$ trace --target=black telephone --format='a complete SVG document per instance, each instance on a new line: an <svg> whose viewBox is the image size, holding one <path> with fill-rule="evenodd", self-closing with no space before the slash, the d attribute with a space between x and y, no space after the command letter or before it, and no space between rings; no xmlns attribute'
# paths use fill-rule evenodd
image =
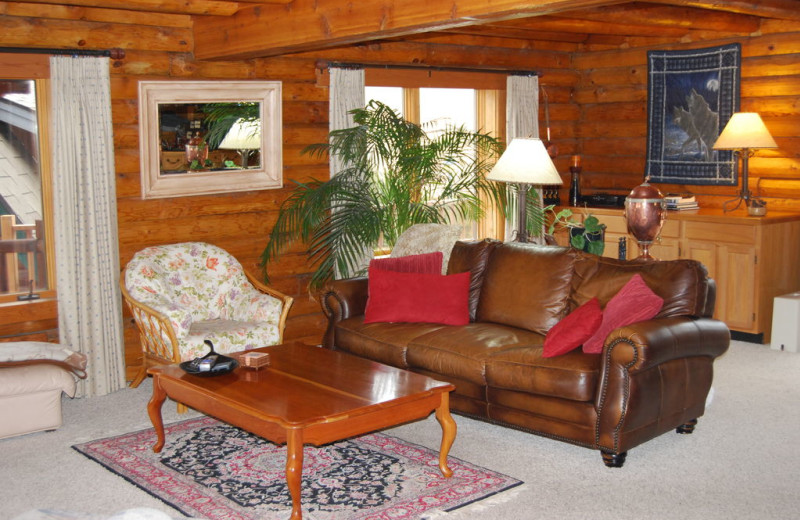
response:
<svg viewBox="0 0 800 520"><path fill-rule="evenodd" d="M204 340L204 343L210 347L210 351L205 355L180 364L181 368L188 373L196 375L220 375L228 373L235 369L240 364L233 358L216 353L213 343L209 340Z"/></svg>

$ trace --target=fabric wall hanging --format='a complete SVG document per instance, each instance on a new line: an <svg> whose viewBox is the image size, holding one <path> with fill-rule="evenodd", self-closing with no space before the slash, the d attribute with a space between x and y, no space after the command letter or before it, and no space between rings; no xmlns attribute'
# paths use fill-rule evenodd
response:
<svg viewBox="0 0 800 520"><path fill-rule="evenodd" d="M662 183L712 185L737 185L737 164L732 151L713 151L712 146L733 113L739 111L741 46L737 43L711 48L675 51L648 51L648 135L646 173L651 182Z"/></svg>

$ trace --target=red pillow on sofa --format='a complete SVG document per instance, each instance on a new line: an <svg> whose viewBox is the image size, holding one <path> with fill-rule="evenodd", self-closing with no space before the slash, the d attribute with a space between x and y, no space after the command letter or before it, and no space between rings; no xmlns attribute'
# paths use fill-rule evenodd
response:
<svg viewBox="0 0 800 520"><path fill-rule="evenodd" d="M610 332L618 328L638 322L650 319L657 315L663 304L663 299L654 293L646 284L639 274L635 274L617 294L609 301L604 310L602 323L593 336L583 343L583 352L597 354L602 353L604 341Z"/></svg>
<svg viewBox="0 0 800 520"><path fill-rule="evenodd" d="M543 357L555 357L566 353L581 345L595 333L602 323L603 315L598 298L592 298L569 314L548 331L543 346Z"/></svg>
<svg viewBox="0 0 800 520"><path fill-rule="evenodd" d="M437 252L399 257L389 257L372 259L368 267L396 272L413 273L441 274L442 270L443 256L442 251Z"/></svg>
<svg viewBox="0 0 800 520"><path fill-rule="evenodd" d="M368 287L369 294L365 311L364 323L385 322L413 322L436 323L451 325L465 325L469 323L469 314L468 301L470 278L469 272L446 276L441 274L411 273L396 272L370 267Z"/></svg>

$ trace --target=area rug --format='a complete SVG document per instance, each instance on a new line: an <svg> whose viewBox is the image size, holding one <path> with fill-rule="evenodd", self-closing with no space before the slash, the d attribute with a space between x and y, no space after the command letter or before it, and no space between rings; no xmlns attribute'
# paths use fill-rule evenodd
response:
<svg viewBox="0 0 800 520"><path fill-rule="evenodd" d="M207 417L179 422L165 427L166 445L159 455L151 451L157 436L152 428L73 446L73 448L188 516L217 520L287 519L291 511L291 501L285 479L286 446L272 443L242 430ZM424 519L451 511L520 485L522 481L448 456L448 464L455 474L449 479L442 477L438 467L438 452L382 433L375 433L320 447L306 446L304 452L302 499L303 518L309 520Z"/></svg>

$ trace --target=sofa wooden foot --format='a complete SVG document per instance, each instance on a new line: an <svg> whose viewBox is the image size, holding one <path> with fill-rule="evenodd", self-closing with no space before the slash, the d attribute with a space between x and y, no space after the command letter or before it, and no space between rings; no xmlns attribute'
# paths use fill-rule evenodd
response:
<svg viewBox="0 0 800 520"><path fill-rule="evenodd" d="M686 423L677 427L675 431L679 434L692 434L697 423L697 419L692 419Z"/></svg>
<svg viewBox="0 0 800 520"><path fill-rule="evenodd" d="M601 451L602 458L604 463L607 467L614 468L618 468L622 467L625 461L628 452L624 452L617 454L611 453L609 452Z"/></svg>

